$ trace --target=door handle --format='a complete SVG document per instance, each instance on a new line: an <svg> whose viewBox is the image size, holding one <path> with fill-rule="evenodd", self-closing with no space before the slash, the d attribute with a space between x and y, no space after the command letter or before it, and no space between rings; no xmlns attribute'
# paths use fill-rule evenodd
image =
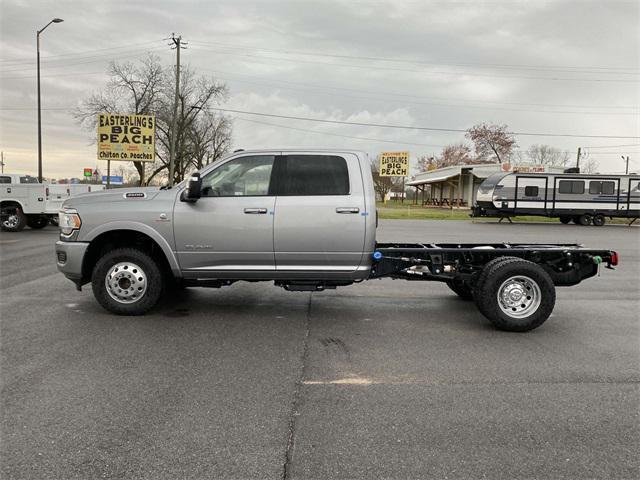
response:
<svg viewBox="0 0 640 480"><path fill-rule="evenodd" d="M245 214L266 214L267 212L267 208L245 208L244 211Z"/></svg>
<svg viewBox="0 0 640 480"><path fill-rule="evenodd" d="M336 213L341 214L355 214L359 213L359 208L357 207L340 207L336 208Z"/></svg>

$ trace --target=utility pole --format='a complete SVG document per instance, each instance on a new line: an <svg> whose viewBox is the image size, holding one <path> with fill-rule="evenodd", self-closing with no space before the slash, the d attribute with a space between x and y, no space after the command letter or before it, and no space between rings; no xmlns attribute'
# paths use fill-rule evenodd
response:
<svg viewBox="0 0 640 480"><path fill-rule="evenodd" d="M576 168L579 169L579 166L581 154L581 147L578 147L577 153Z"/></svg>
<svg viewBox="0 0 640 480"><path fill-rule="evenodd" d="M4 151L0 152L0 167L1 171L0 173L4 174L4 165L5 167L4 158L3 152Z"/></svg>
<svg viewBox="0 0 640 480"><path fill-rule="evenodd" d="M176 71L175 90L174 103L171 134L170 145L169 174L169 180L168 184L171 188L174 183L175 160L175 156L177 129L177 117L180 82L180 50L187 47L182 46L182 40L181 36L176 37L173 33L171 39L173 44L172 49L176 49Z"/></svg>
<svg viewBox="0 0 640 480"><path fill-rule="evenodd" d="M625 174L627 174L628 176L629 170L629 156L626 156L626 169ZM622 159L625 160L625 155L621 156Z"/></svg>

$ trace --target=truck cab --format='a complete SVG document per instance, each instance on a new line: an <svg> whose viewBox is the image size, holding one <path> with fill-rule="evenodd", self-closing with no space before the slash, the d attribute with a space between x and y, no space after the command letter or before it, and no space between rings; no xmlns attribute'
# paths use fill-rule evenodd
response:
<svg viewBox="0 0 640 480"><path fill-rule="evenodd" d="M132 275L127 289L105 287L104 278L127 271L145 271L141 265L150 259L125 260L134 248L148 256L163 274L184 285L221 286L239 280L273 280L288 290L320 290L350 283L367 278L371 267L371 255L375 246L375 196L368 157L364 152L336 150L281 150L238 151L198 172L173 188L149 188L119 189L78 196L65 201L60 218L61 235L56 248L59 269L79 286L94 280L96 268L109 252L128 251L111 259L107 271L98 273L99 297L105 307L132 313L138 312L140 293L151 287L145 272L143 290L134 289L132 285L143 281Z"/></svg>

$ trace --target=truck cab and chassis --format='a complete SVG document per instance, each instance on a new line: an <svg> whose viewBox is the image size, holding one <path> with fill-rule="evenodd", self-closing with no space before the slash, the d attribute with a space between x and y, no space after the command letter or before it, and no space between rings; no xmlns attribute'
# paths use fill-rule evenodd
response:
<svg viewBox="0 0 640 480"><path fill-rule="evenodd" d="M386 277L408 280L444 282L464 300L474 300L480 312L498 328L511 331L526 331L538 327L551 315L555 302L555 286L572 286L598 273L601 263L611 269L619 262L616 251L586 248L576 244L466 243L376 243L377 214L370 162L365 153L346 150L262 150L236 152L208 166L175 187L119 189L80 195L65 201L59 217L60 238L55 247L58 269L79 288L90 282L97 301L110 313L139 316L155 306L164 292L182 287L223 287L238 281L271 281L289 291L320 291Z"/></svg>

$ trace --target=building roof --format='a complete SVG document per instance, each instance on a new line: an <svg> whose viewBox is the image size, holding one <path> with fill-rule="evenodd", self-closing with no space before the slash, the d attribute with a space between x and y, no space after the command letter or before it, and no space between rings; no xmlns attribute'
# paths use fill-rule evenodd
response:
<svg viewBox="0 0 640 480"><path fill-rule="evenodd" d="M492 164L463 165L447 167L437 169L417 174L406 184L411 186L441 182L450 178L457 177L463 172L470 173L476 177L484 179L492 174L502 170L501 164L492 163Z"/></svg>
<svg viewBox="0 0 640 480"><path fill-rule="evenodd" d="M503 167L505 165L498 163L491 163L489 164L461 165L441 168L417 174L407 182L407 186L412 186L436 183L444 181L451 178L457 177L463 173L470 174L479 179L485 179L493 174L502 172L506 174L514 172L510 165L506 171ZM546 173L563 173L564 167L544 166ZM514 168L529 166L530 165L513 165Z"/></svg>

